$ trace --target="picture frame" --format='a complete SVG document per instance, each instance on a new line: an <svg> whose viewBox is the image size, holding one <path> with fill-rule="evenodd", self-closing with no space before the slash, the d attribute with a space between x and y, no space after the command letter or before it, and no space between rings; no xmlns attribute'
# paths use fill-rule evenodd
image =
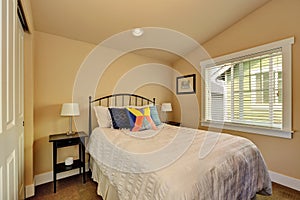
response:
<svg viewBox="0 0 300 200"><path fill-rule="evenodd" d="M196 74L192 74L188 75L182 76L176 78L176 93L179 94L194 94L196 91Z"/></svg>

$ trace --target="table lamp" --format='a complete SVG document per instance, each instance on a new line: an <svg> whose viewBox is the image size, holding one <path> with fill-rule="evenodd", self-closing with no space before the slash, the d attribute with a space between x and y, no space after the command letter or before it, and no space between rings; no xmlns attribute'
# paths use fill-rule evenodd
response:
<svg viewBox="0 0 300 200"><path fill-rule="evenodd" d="M69 132L68 130L67 135L71 135L75 133L75 132L72 131L72 117L75 116L79 116L80 114L79 108L79 104L77 103L64 103L62 106L61 112L61 116L68 116L69 118Z"/></svg>
<svg viewBox="0 0 300 200"><path fill-rule="evenodd" d="M161 111L165 113L165 122L169 121L167 120L168 116L167 117L167 112L171 112L172 111L172 107L171 103L163 103L161 107Z"/></svg>

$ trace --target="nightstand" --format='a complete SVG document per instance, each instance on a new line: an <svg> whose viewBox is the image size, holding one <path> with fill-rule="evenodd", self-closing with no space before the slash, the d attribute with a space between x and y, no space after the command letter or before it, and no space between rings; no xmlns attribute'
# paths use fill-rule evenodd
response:
<svg viewBox="0 0 300 200"><path fill-rule="evenodd" d="M182 124L180 122L168 121L164 123L175 126L180 126Z"/></svg>
<svg viewBox="0 0 300 200"><path fill-rule="evenodd" d="M85 138L89 136L84 132L76 132L76 133L72 135L68 135L65 133L49 135L49 142L53 142L53 177L54 189L54 193L56 193L56 187L57 173L64 172L70 170L79 168L79 172L81 175L81 168L83 169L82 174L84 184L86 182L85 171ZM79 159L74 160L72 165L67 165L66 166L64 162L60 163L57 163L57 149L60 148L69 146L73 146L74 145L79 145Z"/></svg>

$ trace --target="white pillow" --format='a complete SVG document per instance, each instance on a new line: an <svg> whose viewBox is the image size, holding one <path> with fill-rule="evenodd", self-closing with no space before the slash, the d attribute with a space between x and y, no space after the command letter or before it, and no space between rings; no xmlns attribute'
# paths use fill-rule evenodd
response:
<svg viewBox="0 0 300 200"><path fill-rule="evenodd" d="M107 128L111 127L111 118L110 113L108 109L108 107L100 106L96 106L94 107L95 113L99 127Z"/></svg>

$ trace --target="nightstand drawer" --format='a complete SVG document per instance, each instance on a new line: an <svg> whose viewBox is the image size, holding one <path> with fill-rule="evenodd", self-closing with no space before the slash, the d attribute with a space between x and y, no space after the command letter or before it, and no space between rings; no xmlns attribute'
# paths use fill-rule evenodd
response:
<svg viewBox="0 0 300 200"><path fill-rule="evenodd" d="M76 145L80 143L80 138L75 138L71 139L58 141L56 142L57 148L69 146Z"/></svg>

